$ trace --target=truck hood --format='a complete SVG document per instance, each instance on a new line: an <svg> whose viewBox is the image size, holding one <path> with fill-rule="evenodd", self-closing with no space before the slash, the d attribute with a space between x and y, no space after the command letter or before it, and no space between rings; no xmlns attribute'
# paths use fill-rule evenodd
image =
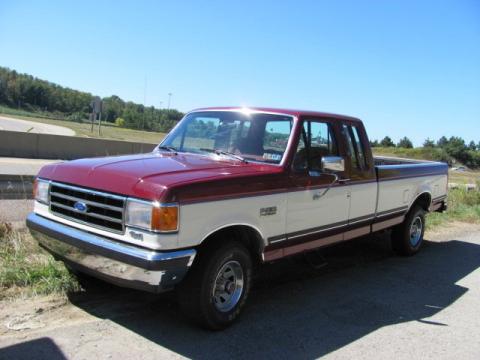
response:
<svg viewBox="0 0 480 360"><path fill-rule="evenodd" d="M245 163L220 156L204 156L195 154L154 152L146 154L83 159L48 165L41 169L38 176L46 179L113 193L147 199L161 201L165 198L167 191L177 186L186 185L201 182L225 179L235 177L241 177L282 172L280 167L266 164L250 163Z"/></svg>

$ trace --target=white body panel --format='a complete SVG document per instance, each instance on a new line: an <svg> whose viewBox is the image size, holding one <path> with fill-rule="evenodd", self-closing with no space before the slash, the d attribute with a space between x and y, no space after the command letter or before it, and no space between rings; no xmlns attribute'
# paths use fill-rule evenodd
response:
<svg viewBox="0 0 480 360"><path fill-rule="evenodd" d="M384 212L404 206L410 207L417 197L423 193L429 193L432 199L441 196L446 195L447 191L447 175L436 175L432 176L411 177L395 180L380 181L378 184L378 201L377 212Z"/></svg>
<svg viewBox="0 0 480 360"><path fill-rule="evenodd" d="M313 190L296 191L288 193L288 205L286 227L286 232L291 233L304 230L336 223L344 221L347 221L349 205L348 189L345 185L341 187L333 187L328 190L325 195L317 199L313 198L325 192L325 188Z"/></svg>
<svg viewBox="0 0 480 360"><path fill-rule="evenodd" d="M350 197L349 221L353 219L370 215L374 216L376 210L377 200L377 182L371 182L363 184L353 185L349 186Z"/></svg>
<svg viewBox="0 0 480 360"><path fill-rule="evenodd" d="M447 175L436 175L432 176L413 177L396 180L382 181L378 183L378 204L377 200L377 182L347 186L333 187L321 198L314 200L314 195L323 193L325 189L293 191L270 195L247 197L217 201L181 205L179 233L169 234L156 234L142 231L143 237L141 241L131 236L128 226L124 235L116 234L62 218L51 213L46 205L35 202L35 213L73 227L132 244L156 250L171 250L196 246L217 230L234 225L244 225L255 229L263 239L264 245L268 245L268 238L345 221L376 213L384 212L401 207L410 207L419 195L426 192L431 194L432 199L445 195L447 190ZM276 207L276 213L261 217L260 209ZM351 238L348 234L339 238Z"/></svg>
<svg viewBox="0 0 480 360"><path fill-rule="evenodd" d="M185 247L197 245L209 235L222 228L233 225L247 225L257 230L266 243L267 238L285 233L287 201L287 196L285 192L280 194L252 197L248 197L226 200L200 203L181 206L180 212L179 241L179 247ZM276 214L265 216L260 216L260 209L276 207Z"/></svg>

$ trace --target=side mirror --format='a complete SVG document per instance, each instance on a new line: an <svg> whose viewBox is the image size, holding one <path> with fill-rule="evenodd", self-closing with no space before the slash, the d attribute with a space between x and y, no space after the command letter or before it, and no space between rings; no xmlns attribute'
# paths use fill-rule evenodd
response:
<svg viewBox="0 0 480 360"><path fill-rule="evenodd" d="M343 157L337 156L323 156L321 160L321 164L322 170L327 170L335 172L341 172L345 171L345 165Z"/></svg>

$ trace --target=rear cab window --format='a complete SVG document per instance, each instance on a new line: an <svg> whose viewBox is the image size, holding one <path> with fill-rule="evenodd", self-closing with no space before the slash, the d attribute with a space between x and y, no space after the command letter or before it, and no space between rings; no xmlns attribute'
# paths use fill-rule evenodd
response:
<svg viewBox="0 0 480 360"><path fill-rule="evenodd" d="M352 180L356 178L357 180L370 178L374 176L373 171L373 167L371 166L369 161L370 153L366 147L365 149L365 136L362 136L363 132L362 124L343 123L342 126L342 131L347 149L347 157L351 164L350 169Z"/></svg>

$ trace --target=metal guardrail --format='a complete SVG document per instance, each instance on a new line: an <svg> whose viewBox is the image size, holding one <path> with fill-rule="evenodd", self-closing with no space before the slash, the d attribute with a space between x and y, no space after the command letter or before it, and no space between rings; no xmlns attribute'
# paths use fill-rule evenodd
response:
<svg viewBox="0 0 480 360"><path fill-rule="evenodd" d="M34 176L28 175L4 175L0 174L0 200L21 199L33 199L33 184Z"/></svg>

